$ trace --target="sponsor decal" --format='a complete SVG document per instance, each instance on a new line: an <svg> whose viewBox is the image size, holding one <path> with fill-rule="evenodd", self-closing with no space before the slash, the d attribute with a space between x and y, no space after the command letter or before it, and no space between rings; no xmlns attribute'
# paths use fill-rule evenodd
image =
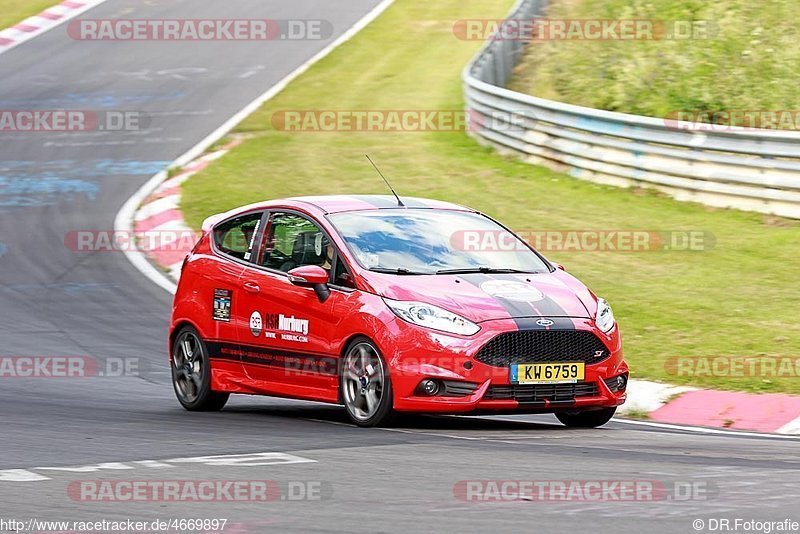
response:
<svg viewBox="0 0 800 534"><path fill-rule="evenodd" d="M489 280L480 284L480 289L493 297L514 301L523 302L537 302L543 300L545 297L541 291L529 284L510 280Z"/></svg>
<svg viewBox="0 0 800 534"><path fill-rule="evenodd" d="M232 291L227 289L214 289L213 306L213 319L219 321L230 322L231 314Z"/></svg>
<svg viewBox="0 0 800 534"><path fill-rule="evenodd" d="M250 317L250 329L253 336L258 337L261 333L263 329L263 323L262 318L259 312L253 311Z"/></svg>
<svg viewBox="0 0 800 534"><path fill-rule="evenodd" d="M208 342L208 347L211 358L284 369L287 376L314 374L336 376L338 368L338 358L334 356L312 354L283 350L277 350L254 346L219 342Z"/></svg>
<svg viewBox="0 0 800 534"><path fill-rule="evenodd" d="M264 327L267 331L265 335L274 339L279 333L281 340L305 343L308 341L307 336L309 332L309 319L296 318L294 315L288 316L281 313L275 314L269 313L265 315Z"/></svg>
<svg viewBox="0 0 800 534"><path fill-rule="evenodd" d="M258 220L252 232L249 243L248 247L248 251L245 253L244 258L245 261L250 261L251 257L251 251L253 250L256 237L258 236L259 228L260 228L261 220Z"/></svg>

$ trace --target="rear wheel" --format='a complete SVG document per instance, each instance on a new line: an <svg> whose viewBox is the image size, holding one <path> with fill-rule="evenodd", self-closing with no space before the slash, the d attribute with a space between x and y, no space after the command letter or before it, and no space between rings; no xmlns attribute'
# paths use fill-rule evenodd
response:
<svg viewBox="0 0 800 534"><path fill-rule="evenodd" d="M344 356L340 373L340 386L343 400L349 416L353 422L362 427L371 427L384 424L392 417L392 390L387 367L383 359L372 342L365 338L361 338L354 341L350 346Z"/></svg>
<svg viewBox="0 0 800 534"><path fill-rule="evenodd" d="M228 393L215 392L211 390L211 368L206 346L195 329L189 325L181 329L175 339L172 352L172 376L174 389L179 402L188 411L216 411L223 408L229 397Z"/></svg>
<svg viewBox="0 0 800 534"><path fill-rule="evenodd" d="M616 412L616 407L597 410L574 412L565 412L555 413L558 420L568 427L585 428L593 428L601 426L610 421Z"/></svg>

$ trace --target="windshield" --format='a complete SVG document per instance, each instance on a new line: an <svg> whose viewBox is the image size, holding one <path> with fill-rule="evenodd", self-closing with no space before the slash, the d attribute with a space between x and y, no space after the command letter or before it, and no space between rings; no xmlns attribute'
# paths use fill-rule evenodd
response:
<svg viewBox="0 0 800 534"><path fill-rule="evenodd" d="M500 271L523 272L546 272L550 270L541 258L516 236L485 216L469 212L422 209L395 209L340 213L328 216L352 252L362 266L375 271L402 274L445 274L449 271L484 272Z"/></svg>

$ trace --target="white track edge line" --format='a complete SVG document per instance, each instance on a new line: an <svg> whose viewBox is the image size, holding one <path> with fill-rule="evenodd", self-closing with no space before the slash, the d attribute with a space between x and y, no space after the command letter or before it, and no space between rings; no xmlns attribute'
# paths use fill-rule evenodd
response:
<svg viewBox="0 0 800 534"><path fill-rule="evenodd" d="M800 436L787 434L764 433L701 427L688 426L648 421L640 421L628 419L621 419L616 417L611 420L613 422L637 426L644 426L663 429L684 431L702 434L745 437L752 437L778 439L800 440Z"/></svg>

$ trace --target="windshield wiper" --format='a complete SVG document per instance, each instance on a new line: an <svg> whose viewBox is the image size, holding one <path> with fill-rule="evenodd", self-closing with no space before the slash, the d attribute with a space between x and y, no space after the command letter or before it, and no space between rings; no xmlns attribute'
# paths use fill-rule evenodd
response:
<svg viewBox="0 0 800 534"><path fill-rule="evenodd" d="M525 273L527 274L539 272L540 271L528 271L510 268L492 268L483 266L481 267L446 269L436 271L436 274L458 274L481 273L485 274L504 273Z"/></svg>
<svg viewBox="0 0 800 534"><path fill-rule="evenodd" d="M388 274L405 275L417 275L432 274L430 273L426 273L413 271L403 268L388 268L374 267L368 269L369 271Z"/></svg>

